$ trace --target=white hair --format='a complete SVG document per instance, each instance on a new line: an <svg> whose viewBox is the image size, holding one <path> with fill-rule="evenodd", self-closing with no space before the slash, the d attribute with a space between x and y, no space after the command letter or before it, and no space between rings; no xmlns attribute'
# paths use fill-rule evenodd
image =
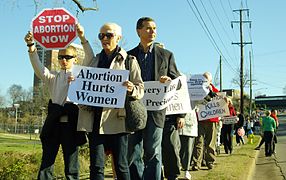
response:
<svg viewBox="0 0 286 180"><path fill-rule="evenodd" d="M210 82L212 82L212 76L210 72L206 72L202 75Z"/></svg>
<svg viewBox="0 0 286 180"><path fill-rule="evenodd" d="M122 29L118 24L109 22L110 23L106 23L99 29L101 29L107 26L111 28L116 35L122 36Z"/></svg>

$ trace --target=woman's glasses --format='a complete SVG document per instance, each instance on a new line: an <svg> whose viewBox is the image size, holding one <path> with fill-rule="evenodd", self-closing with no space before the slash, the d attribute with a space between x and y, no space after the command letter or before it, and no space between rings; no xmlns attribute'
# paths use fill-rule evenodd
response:
<svg viewBox="0 0 286 180"><path fill-rule="evenodd" d="M114 37L116 35L113 33L99 33L98 36L99 40L103 40L105 36L106 37L108 38L106 39L110 39Z"/></svg>

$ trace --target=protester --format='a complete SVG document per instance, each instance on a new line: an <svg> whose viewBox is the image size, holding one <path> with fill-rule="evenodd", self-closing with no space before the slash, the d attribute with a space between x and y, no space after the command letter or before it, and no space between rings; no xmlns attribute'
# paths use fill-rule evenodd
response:
<svg viewBox="0 0 286 180"><path fill-rule="evenodd" d="M279 121L277 115L277 110L273 109L271 111L271 115L270 116L274 119L276 123L276 127L274 131L273 146L273 153L276 153L276 148L275 150L276 145L275 145L277 142L277 130L279 125Z"/></svg>
<svg viewBox="0 0 286 180"><path fill-rule="evenodd" d="M178 130L182 128L184 125L184 119L180 118L177 118L178 115L167 115L163 130L162 143L162 160L164 173L165 177L169 180L176 180L180 175L180 147L181 147L179 135Z"/></svg>
<svg viewBox="0 0 286 180"><path fill-rule="evenodd" d="M233 135L234 123L232 124L223 124L222 129L222 133L224 148L226 154L230 153L231 155L233 150L233 145L232 140L233 142ZM236 118L236 112L234 107L230 98L227 98L227 101L230 115L229 115L230 117L235 116Z"/></svg>
<svg viewBox="0 0 286 180"><path fill-rule="evenodd" d="M239 146L243 144L244 144L244 139L243 137L245 133L245 131L243 127L244 122L245 120L244 115L239 112L236 113L239 115L237 115L239 119L237 123L235 124L235 128L236 140L237 146Z"/></svg>
<svg viewBox="0 0 286 180"><path fill-rule="evenodd" d="M274 133L273 148L273 153L276 153L275 148L275 143L277 143L277 137L276 132L278 128L279 124L279 121L277 117L277 110L273 109L272 108L271 113L270 117L271 115L272 119L273 117L276 123L276 128ZM260 150L261 147L265 141L265 139L263 134L262 132L261 139L259 145L254 149L256 150Z"/></svg>
<svg viewBox="0 0 286 180"><path fill-rule="evenodd" d="M164 110L154 111L148 111L148 117L145 129L136 132L129 136L129 160L131 179L136 180L144 179L161 180L162 152L161 146L163 130L165 119L165 108ZM141 74L144 82L147 81L159 81L164 83L176 78L180 75L177 69L173 53L154 44L156 36L156 23L151 17L142 17L137 21L136 30L140 40L140 42L138 46L128 52L128 54L134 55L138 60L141 70ZM143 150L144 148L144 164L142 158ZM177 117L177 121L180 121L180 117Z"/></svg>
<svg viewBox="0 0 286 180"><path fill-rule="evenodd" d="M198 137L196 137L195 142L195 148L193 154L193 158L194 164L193 162L192 170L196 171L200 169L203 157L204 151L205 153L205 159L208 169L213 169L214 164L215 160L216 142L217 135L216 128L218 121L219 123L219 118L217 117L218 118L213 118L205 120L202 120L198 122ZM203 75L208 81L210 85L209 86L210 93L209 94L210 98L216 96L216 93L219 92L217 88L212 84L212 77L211 73L207 72L206 71Z"/></svg>
<svg viewBox="0 0 286 180"><path fill-rule="evenodd" d="M263 131L265 142L265 156L267 157L272 155L273 151L273 142L274 132L276 128L276 124L275 120L271 117L270 116L270 111L267 110L265 113L266 116L262 118L262 125Z"/></svg>
<svg viewBox="0 0 286 180"><path fill-rule="evenodd" d="M185 126L181 129L179 129L180 141L181 143L180 156L182 171L184 171L184 177L189 180L191 179L191 175L189 172L190 168L191 158L193 153L195 138L196 137L198 136L198 124L195 110L193 110L185 116ZM194 109L196 109L195 106Z"/></svg>
<svg viewBox="0 0 286 180"><path fill-rule="evenodd" d="M79 129L85 129L90 133L88 133L90 153L90 179L103 180L104 178L105 154L105 149L110 149L112 153L114 161L114 165L117 178L121 180L129 180L130 176L127 158L128 144L128 134L125 124L125 108L89 107L83 106L85 107L80 107L79 116ZM129 58L130 66L130 74L129 76L130 80L123 83L123 85L127 87L127 95L135 99L141 99L144 94L144 88L140 70L137 60L132 56L128 56L125 50L121 47L118 44L122 36L121 27L115 23L105 23L100 29L98 36L102 46L102 51L94 57L93 56L92 50L88 41L82 41L85 52L86 65L99 68L116 69L125 69L125 61L127 57Z"/></svg>
<svg viewBox="0 0 286 180"><path fill-rule="evenodd" d="M61 144L63 153L65 169L65 175L67 179L79 179L79 168L78 153L79 147L77 146L86 142L84 135L81 140L79 135L76 131L78 114L78 107L74 104L70 102L67 102L67 94L70 81L72 80L71 69L77 58L77 53L75 47L69 46L65 49L58 50L58 61L60 65L60 71L54 72L50 71L47 67L44 67L39 58L32 33L28 32L24 38L29 50L29 57L35 73L37 77L41 79L48 87L51 98L48 105L48 114L43 127L40 137L42 144L42 156L40 169L38 175L38 179L46 180L49 179L54 179L53 173L55 160Z"/></svg>

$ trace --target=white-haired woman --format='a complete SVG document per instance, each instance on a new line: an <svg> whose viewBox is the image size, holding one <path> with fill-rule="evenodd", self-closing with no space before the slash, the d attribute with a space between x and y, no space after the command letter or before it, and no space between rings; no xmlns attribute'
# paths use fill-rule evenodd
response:
<svg viewBox="0 0 286 180"><path fill-rule="evenodd" d="M105 150L109 149L112 153L114 161L114 165L117 178L121 180L129 180L130 178L129 168L127 159L128 139L128 133L125 126L125 108L120 108L93 107L92 109L80 108L78 130L86 130L88 133L90 152L90 179L104 180ZM105 23L100 29L98 36L102 46L103 50L94 57L90 45L86 40L81 40L85 51L85 65L101 68L116 69L125 69L125 61L127 57L126 51L118 45L119 42L122 36L121 27L114 23ZM135 99L141 99L144 95L144 88L140 69L137 60L132 56L128 57L133 59L129 69L130 70L129 81L124 82L123 85L127 87L127 95Z"/></svg>

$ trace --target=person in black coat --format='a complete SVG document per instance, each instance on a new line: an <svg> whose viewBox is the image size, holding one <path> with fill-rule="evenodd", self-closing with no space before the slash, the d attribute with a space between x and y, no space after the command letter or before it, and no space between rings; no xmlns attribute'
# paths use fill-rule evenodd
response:
<svg viewBox="0 0 286 180"><path fill-rule="evenodd" d="M148 111L148 116L146 128L129 136L129 164L131 179L137 180L144 179L160 180L161 178L162 155L161 150L162 137L165 120L166 109L156 111ZM154 42L156 37L156 23L151 17L142 17L137 22L136 30L140 40L140 44L128 52L128 54L135 56L141 69L141 74L143 81L159 81L164 83L173 79L177 78L180 74L176 66L174 55L170 51L159 46ZM142 158L143 148L144 150L144 164ZM176 116L180 119L180 114Z"/></svg>
<svg viewBox="0 0 286 180"><path fill-rule="evenodd" d="M241 129L242 127L242 131L243 129L244 131L243 126L245 119L244 115L239 112L236 113L239 115L237 115L239 119L237 123L236 122L235 127L236 141L237 145L238 145L244 144L244 140L242 135L241 137L238 132L240 128Z"/></svg>

